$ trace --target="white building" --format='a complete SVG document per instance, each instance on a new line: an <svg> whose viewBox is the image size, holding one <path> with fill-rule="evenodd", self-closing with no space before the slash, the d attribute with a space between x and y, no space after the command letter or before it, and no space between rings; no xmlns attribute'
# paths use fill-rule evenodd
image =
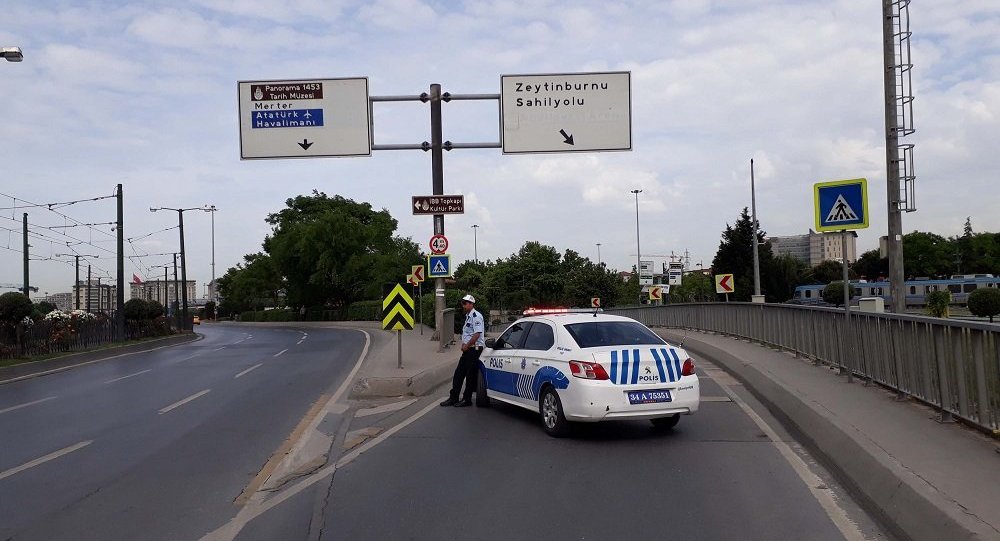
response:
<svg viewBox="0 0 1000 541"><path fill-rule="evenodd" d="M148 280L144 282L134 282L130 283L130 298L137 298L149 301L150 300L156 301L167 308L174 300L180 301L178 294L179 288L175 289L175 285L175 281L171 280ZM188 303L193 304L196 294L197 283L196 280L188 280L186 284ZM176 283L179 284L182 282L178 281Z"/></svg>
<svg viewBox="0 0 1000 541"><path fill-rule="evenodd" d="M808 233L803 235L779 236L767 238L772 246L772 252L776 255L786 254L794 257L812 268L825 260L842 261L844 256L842 252L842 240L840 232L818 233L810 229ZM857 259L856 242L858 234L849 230L847 241L847 263L854 263Z"/></svg>

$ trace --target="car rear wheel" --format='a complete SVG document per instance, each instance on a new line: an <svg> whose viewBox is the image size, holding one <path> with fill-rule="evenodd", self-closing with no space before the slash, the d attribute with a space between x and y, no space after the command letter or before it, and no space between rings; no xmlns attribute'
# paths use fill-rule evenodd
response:
<svg viewBox="0 0 1000 541"><path fill-rule="evenodd" d="M476 395L475 403L477 407L490 407L490 399L487 392L487 387L484 373L480 371L477 378Z"/></svg>
<svg viewBox="0 0 1000 541"><path fill-rule="evenodd" d="M570 427L569 423L565 418L560 400L554 388L550 387L546 387L543 391L541 396L539 409L542 417L543 428L548 435L555 437L561 437L568 434Z"/></svg>
<svg viewBox="0 0 1000 541"><path fill-rule="evenodd" d="M655 428L660 429L666 430L671 429L677 425L680 419L680 414L675 414L669 417L665 417L655 418L650 420L652 424Z"/></svg>

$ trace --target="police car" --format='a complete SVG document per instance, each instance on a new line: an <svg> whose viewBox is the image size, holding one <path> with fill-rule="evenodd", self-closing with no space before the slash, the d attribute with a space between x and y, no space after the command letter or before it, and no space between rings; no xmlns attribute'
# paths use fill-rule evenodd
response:
<svg viewBox="0 0 1000 541"><path fill-rule="evenodd" d="M655 427L673 428L682 416L694 413L699 409L699 382L693 361L681 347L669 344L642 324L630 318L605 314L601 312L566 309L548 310L529 310L496 339L489 339L480 360L481 371L476 396L476 406L484 407L496 400L540 412L545 432L556 437L567 434L571 422L594 422L606 420L650 420Z"/></svg>

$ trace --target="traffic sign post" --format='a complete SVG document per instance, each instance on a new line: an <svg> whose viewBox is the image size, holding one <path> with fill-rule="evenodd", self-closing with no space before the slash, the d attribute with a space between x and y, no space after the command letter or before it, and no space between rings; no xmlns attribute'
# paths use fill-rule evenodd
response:
<svg viewBox="0 0 1000 541"><path fill-rule="evenodd" d="M382 306L382 324L384 330L394 330L397 334L397 349L398 355L397 368L403 369L401 335L402 330L412 330L414 326L414 304L412 296L408 294L403 284L386 284Z"/></svg>
<svg viewBox="0 0 1000 541"><path fill-rule="evenodd" d="M371 127L367 77L334 79L303 79L287 81L242 81L238 83L239 123L241 159L299 158L365 156L371 155Z"/></svg>
<svg viewBox="0 0 1000 541"><path fill-rule="evenodd" d="M729 294L734 292L735 290L733 274L720 274L714 275L717 294L725 294L727 303L729 300Z"/></svg>
<svg viewBox="0 0 1000 541"><path fill-rule="evenodd" d="M605 72L599 73L542 74L530 75L501 75L501 129L502 149L505 154L632 150L630 72Z"/></svg>

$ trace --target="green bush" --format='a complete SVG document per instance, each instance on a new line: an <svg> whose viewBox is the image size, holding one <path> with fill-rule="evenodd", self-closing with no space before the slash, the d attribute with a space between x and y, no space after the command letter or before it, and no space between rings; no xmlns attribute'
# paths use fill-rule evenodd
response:
<svg viewBox="0 0 1000 541"><path fill-rule="evenodd" d="M252 322L257 321L255 317L256 313L255 311L245 311L240 314L239 320L245 322Z"/></svg>
<svg viewBox="0 0 1000 541"><path fill-rule="evenodd" d="M1000 314L1000 289L992 288L979 288L970 293L967 301L969 311L974 315L981 317L989 317L990 322L993 323L993 317Z"/></svg>
<svg viewBox="0 0 1000 541"><path fill-rule="evenodd" d="M838 307L842 306L844 301L844 291L845 287L843 281L836 281L828 284L822 291L822 299L829 304L833 304Z"/></svg>
<svg viewBox="0 0 1000 541"><path fill-rule="evenodd" d="M483 315L484 319L488 321L490 308L489 301L486 296L474 291L466 291L455 289L447 289L445 297L445 308L451 308L455 309L455 333L461 333L461 327L464 323L465 316L461 306L461 299L467 294L471 294L478 300L474 308ZM434 313L434 293L428 293L423 296L422 307L424 324L432 328L435 328Z"/></svg>
<svg viewBox="0 0 1000 541"><path fill-rule="evenodd" d="M381 319L382 313L382 300L359 301L349 304L347 312L347 319L350 321L377 321Z"/></svg>
<svg viewBox="0 0 1000 541"><path fill-rule="evenodd" d="M133 298L126 302L123 309L125 318L126 320L135 321L148 319L149 309L147 301L139 298Z"/></svg>
<svg viewBox="0 0 1000 541"><path fill-rule="evenodd" d="M153 300L147 302L147 308L146 319L154 320L165 314L164 306L157 301Z"/></svg>
<svg viewBox="0 0 1000 541"><path fill-rule="evenodd" d="M47 315L47 314L56 309L56 306L51 303L47 301L42 301L34 305L36 310L36 311L43 316Z"/></svg>
<svg viewBox="0 0 1000 541"><path fill-rule="evenodd" d="M928 314L934 317L948 318L949 314L949 305L951 301L951 293L947 290L940 290L929 293L926 297Z"/></svg>
<svg viewBox="0 0 1000 541"><path fill-rule="evenodd" d="M23 294L18 292L10 292L0 295L0 323L6 323L14 326L26 317L31 315L33 310L33 305L31 300Z"/></svg>

